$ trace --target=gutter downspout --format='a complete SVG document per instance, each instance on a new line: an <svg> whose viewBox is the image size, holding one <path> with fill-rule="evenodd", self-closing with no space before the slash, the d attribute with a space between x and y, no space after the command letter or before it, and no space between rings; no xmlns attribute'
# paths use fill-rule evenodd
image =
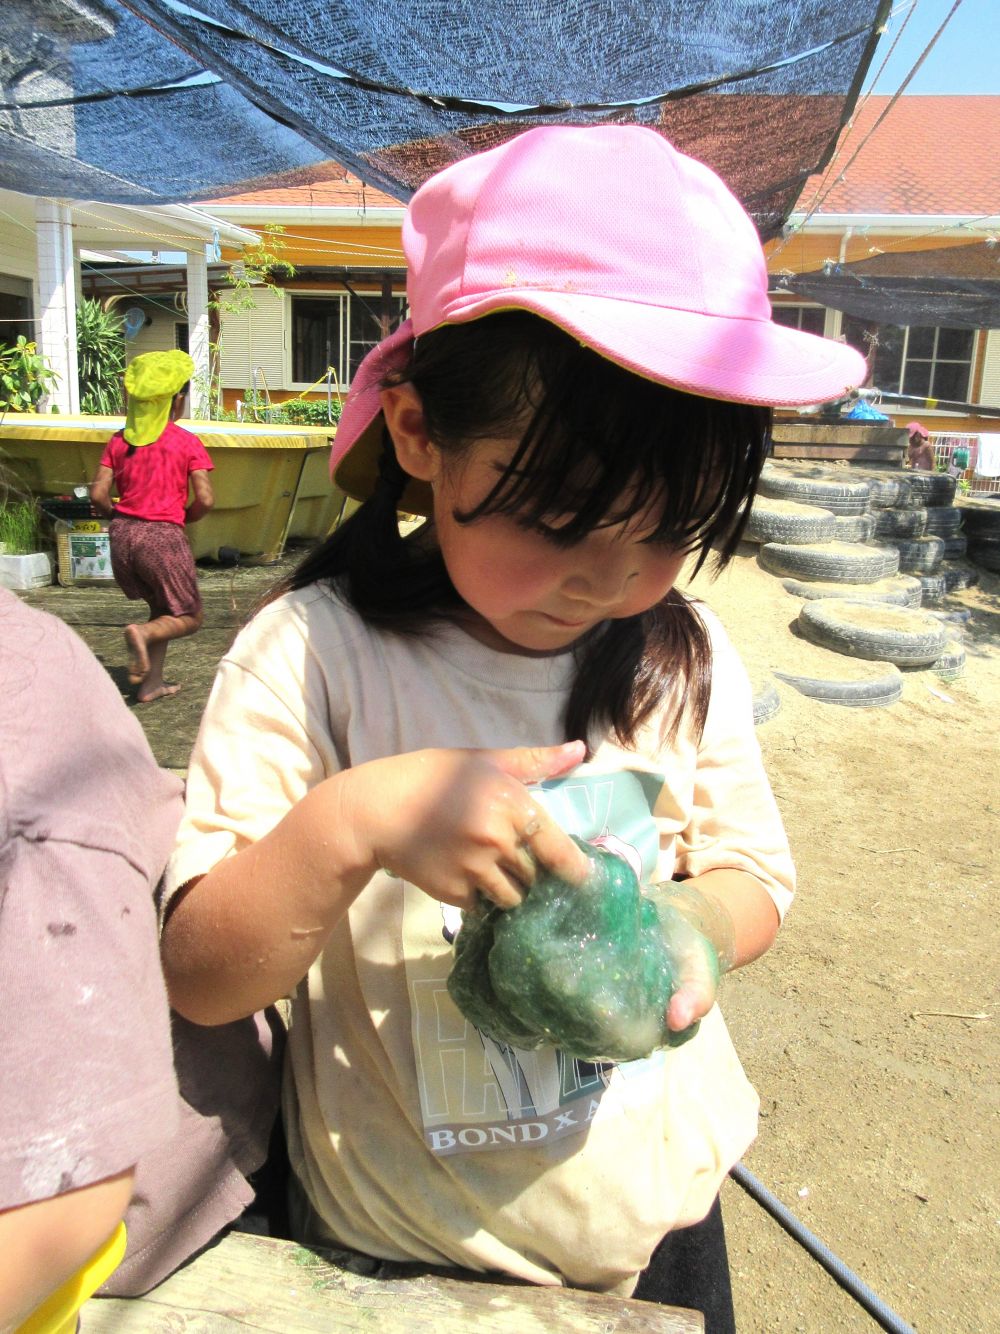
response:
<svg viewBox="0 0 1000 1334"><path fill-rule="evenodd" d="M843 312L827 306L822 336L839 340L842 333ZM848 244L853 234L854 229L851 224L845 228L841 237L837 264L842 265L846 262Z"/></svg>

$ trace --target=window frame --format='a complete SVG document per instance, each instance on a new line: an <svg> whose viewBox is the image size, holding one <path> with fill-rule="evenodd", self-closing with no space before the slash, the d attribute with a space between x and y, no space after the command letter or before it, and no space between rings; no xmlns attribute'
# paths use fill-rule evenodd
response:
<svg viewBox="0 0 1000 1334"><path fill-rule="evenodd" d="M846 321L853 320L856 325L875 329L876 335L882 328L899 329L902 333L897 380L890 384L879 383L878 376L873 372L876 387L886 392L931 400L973 402L972 397L980 335L982 331L972 330L951 331L945 326L884 325L863 321L858 317L843 315L843 326L846 338ZM935 390L936 371L938 366L967 366L967 376L963 393L945 396ZM970 335L968 358L938 357L937 352L942 330L949 332L964 332ZM933 330L933 348L930 357L908 354L913 329ZM923 364L931 366L926 390L915 388L905 388L908 364ZM857 342L850 345L857 347Z"/></svg>
<svg viewBox="0 0 1000 1334"><path fill-rule="evenodd" d="M351 379L342 377L350 370L352 312L352 299L370 301L373 306L380 307L383 297L382 290L359 284L354 290L341 287L297 289L284 289L287 302L286 322L287 338L285 353L285 380L288 388L300 393L315 388L315 380L299 380L294 378L296 355L295 339L296 301L334 302L340 306L339 341L336 366L340 388L345 391L350 387ZM391 299L396 305L397 324L406 317L408 307L405 293L393 290Z"/></svg>
<svg viewBox="0 0 1000 1334"><path fill-rule="evenodd" d="M802 332L801 313L806 310L819 312L822 326L819 330L805 330L816 335L826 337L831 336L831 310L818 303L805 300L787 300L775 301L773 292L769 297L773 315L779 310L794 310L799 312L798 324L794 325L783 324L782 327L795 328ZM783 323L776 318L775 323Z"/></svg>

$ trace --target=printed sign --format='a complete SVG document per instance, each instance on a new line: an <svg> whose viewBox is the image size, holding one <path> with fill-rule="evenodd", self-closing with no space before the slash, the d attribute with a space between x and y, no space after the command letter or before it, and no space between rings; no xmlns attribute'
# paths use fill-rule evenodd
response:
<svg viewBox="0 0 1000 1334"><path fill-rule="evenodd" d="M110 555L110 538L107 532L81 532L75 529L68 534L70 562L70 575L73 580L82 579L113 579Z"/></svg>

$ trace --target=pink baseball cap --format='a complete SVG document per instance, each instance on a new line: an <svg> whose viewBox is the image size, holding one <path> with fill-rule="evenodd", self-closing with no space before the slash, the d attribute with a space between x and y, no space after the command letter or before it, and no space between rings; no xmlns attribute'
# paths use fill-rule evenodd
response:
<svg viewBox="0 0 1000 1334"><path fill-rule="evenodd" d="M906 428L908 436L916 434L925 439L929 439L929 433L925 427L918 421L912 421L908 423Z"/></svg>
<svg viewBox="0 0 1000 1334"><path fill-rule="evenodd" d="M711 169L678 151L657 131L634 125L590 127L546 126L528 130L494 149L460 160L429 179L413 196L402 227L410 318L368 354L355 373L334 440L331 468L336 484L356 499L372 494L381 446L380 388L386 374L407 364L414 339L444 324L459 324L510 309L527 310L551 321L597 353L646 378L698 395L761 405L800 405L837 398L863 382L867 373L863 355L846 345L776 324L771 318L766 263L755 227L738 201Z"/></svg>

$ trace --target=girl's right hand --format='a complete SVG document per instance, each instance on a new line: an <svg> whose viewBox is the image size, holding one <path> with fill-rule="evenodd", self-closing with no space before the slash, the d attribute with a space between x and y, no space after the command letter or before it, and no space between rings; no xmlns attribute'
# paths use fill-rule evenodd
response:
<svg viewBox="0 0 1000 1334"><path fill-rule="evenodd" d="M557 746L495 750L429 749L365 763L343 773L341 820L343 830L364 841L358 856L416 885L435 899L466 909L473 907L478 892L502 908L516 907L534 879L539 862L572 884L582 882L590 870L588 859L542 807L534 802L526 785L567 772L583 760L586 747L580 741Z"/></svg>

